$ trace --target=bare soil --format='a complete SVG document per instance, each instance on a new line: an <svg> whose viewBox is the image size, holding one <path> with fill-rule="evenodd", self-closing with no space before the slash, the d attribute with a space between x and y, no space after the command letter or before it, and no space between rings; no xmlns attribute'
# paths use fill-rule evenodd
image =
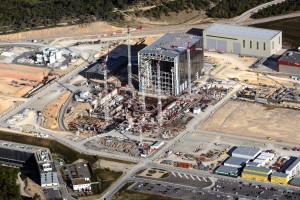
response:
<svg viewBox="0 0 300 200"><path fill-rule="evenodd" d="M300 126L299 122L300 118L300 111L291 109L267 107L256 103L252 103L239 101L229 101L211 117L203 123L198 126L199 129L221 132L226 134L243 136L252 137L263 139L270 137L274 140L291 143L300 143L300 135L298 134Z"/></svg>
<svg viewBox="0 0 300 200"><path fill-rule="evenodd" d="M27 93L29 91L35 86L39 84L43 79L45 75L49 74L49 69L45 68L29 67L29 66L10 64L0 64L0 94L2 94L6 96L21 97Z"/></svg>
<svg viewBox="0 0 300 200"><path fill-rule="evenodd" d="M43 191L40 185L37 184L30 179L28 178L26 178L26 183L25 192L28 194L32 197L36 194L38 194L41 198L41 200L45 200L46 199L44 195Z"/></svg>
<svg viewBox="0 0 300 200"><path fill-rule="evenodd" d="M63 103L67 100L71 93L72 92L67 91L56 100L47 105L45 109L43 111L43 115L45 119L44 127L47 128L54 130L56 130L59 128L58 125L58 117L60 109Z"/></svg>
<svg viewBox="0 0 300 200"><path fill-rule="evenodd" d="M99 160L93 164L93 168L101 168L103 169L108 168L113 171L122 172L128 171L127 170L127 169L132 167L132 165L123 163L114 162L106 160L100 159L102 160Z"/></svg>
<svg viewBox="0 0 300 200"><path fill-rule="evenodd" d="M45 29L28 31L17 33L5 35L0 35L0 41L15 40L34 39L53 38L64 37L77 36L81 34L96 34L100 32L112 31L119 30L120 28L107 24L109 23L103 22L95 22L93 23L81 25L77 25L62 27L49 28Z"/></svg>

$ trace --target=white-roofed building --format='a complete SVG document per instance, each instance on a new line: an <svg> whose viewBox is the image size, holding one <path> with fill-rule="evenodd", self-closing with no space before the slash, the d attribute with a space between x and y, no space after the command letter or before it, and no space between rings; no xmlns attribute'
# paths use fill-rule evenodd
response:
<svg viewBox="0 0 300 200"><path fill-rule="evenodd" d="M225 24L215 23L203 31L203 35L204 39L204 49L209 51L226 52L244 55L247 55L261 57L268 57L276 53L282 49L282 31L258 28Z"/></svg>

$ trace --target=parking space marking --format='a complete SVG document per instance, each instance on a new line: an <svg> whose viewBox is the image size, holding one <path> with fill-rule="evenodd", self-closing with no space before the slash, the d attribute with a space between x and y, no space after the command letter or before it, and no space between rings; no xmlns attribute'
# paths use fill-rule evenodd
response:
<svg viewBox="0 0 300 200"><path fill-rule="evenodd" d="M180 176L181 179L182 177L180 174L180 173L177 174Z"/></svg>
<svg viewBox="0 0 300 200"><path fill-rule="evenodd" d="M190 177L194 180L195 180L193 176L191 174Z"/></svg>
<svg viewBox="0 0 300 200"><path fill-rule="evenodd" d="M189 179L187 175L185 173L184 176L188 179Z"/></svg>
<svg viewBox="0 0 300 200"><path fill-rule="evenodd" d="M201 179L197 176L196 177L201 183Z"/></svg>
<svg viewBox="0 0 300 200"><path fill-rule="evenodd" d="M172 173L175 178L176 176L174 172L173 171Z"/></svg>
<svg viewBox="0 0 300 200"><path fill-rule="evenodd" d="M203 177L202 177L205 182L207 182L207 180Z"/></svg>

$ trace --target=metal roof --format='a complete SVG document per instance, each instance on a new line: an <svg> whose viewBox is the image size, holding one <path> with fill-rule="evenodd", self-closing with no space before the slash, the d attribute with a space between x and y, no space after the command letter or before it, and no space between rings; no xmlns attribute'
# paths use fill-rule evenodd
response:
<svg viewBox="0 0 300 200"><path fill-rule="evenodd" d="M248 162L250 160L246 159L237 157L229 157L229 159L228 159L223 163L226 164L235 165L239 165L241 166Z"/></svg>
<svg viewBox="0 0 300 200"><path fill-rule="evenodd" d="M279 172L274 172L273 171L272 176L281 177L288 177L289 175L285 173Z"/></svg>
<svg viewBox="0 0 300 200"><path fill-rule="evenodd" d="M237 157L236 154L242 155L245 156L254 156L261 152L261 149L257 147L250 147L244 146L240 146L236 148L232 153L233 156L234 154L236 158Z"/></svg>
<svg viewBox="0 0 300 200"><path fill-rule="evenodd" d="M243 172L248 171L246 172L252 171L256 172L269 173L271 172L271 169L260 167L251 166L247 166L245 167Z"/></svg>
<svg viewBox="0 0 300 200"><path fill-rule="evenodd" d="M161 54L164 56L166 56L174 58L186 50L188 46L188 43L190 43L190 47L196 43L200 40L201 37L185 33L167 33L154 42L143 49L138 54L142 53L147 54Z"/></svg>
<svg viewBox="0 0 300 200"><path fill-rule="evenodd" d="M289 184L296 185L300 185L300 178L293 178L290 182Z"/></svg>
<svg viewBox="0 0 300 200"><path fill-rule="evenodd" d="M226 166L222 165L220 166L215 170L216 172L227 173L238 173L239 171L239 169L234 167Z"/></svg>
<svg viewBox="0 0 300 200"><path fill-rule="evenodd" d="M294 168L298 166L299 164L300 166L300 157L299 157L286 169L286 173L291 172L293 169L294 171Z"/></svg>
<svg viewBox="0 0 300 200"><path fill-rule="evenodd" d="M285 53L279 60L280 61L285 61L294 63L298 63L300 67L300 52L294 51L289 51Z"/></svg>
<svg viewBox="0 0 300 200"><path fill-rule="evenodd" d="M226 24L214 23L203 32L213 33L217 33L227 35L237 36L248 37L266 39L271 39L275 36L281 32L282 31L266 29L250 27L245 26L241 26Z"/></svg>

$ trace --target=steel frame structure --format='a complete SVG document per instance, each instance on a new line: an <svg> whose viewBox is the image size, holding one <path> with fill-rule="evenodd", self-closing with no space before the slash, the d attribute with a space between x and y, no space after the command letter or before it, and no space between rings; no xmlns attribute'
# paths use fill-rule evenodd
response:
<svg viewBox="0 0 300 200"><path fill-rule="evenodd" d="M175 88L175 83L174 78L175 76L176 58L163 55L159 54L151 54L142 53L140 54L139 55L139 83L140 91L142 91L142 93L157 93L158 83L157 84L158 76L157 77L158 73L157 69L155 69L155 67L151 65L151 60L164 61L173 63L173 66L169 72L160 71L160 86L161 94L168 95L176 95Z"/></svg>

